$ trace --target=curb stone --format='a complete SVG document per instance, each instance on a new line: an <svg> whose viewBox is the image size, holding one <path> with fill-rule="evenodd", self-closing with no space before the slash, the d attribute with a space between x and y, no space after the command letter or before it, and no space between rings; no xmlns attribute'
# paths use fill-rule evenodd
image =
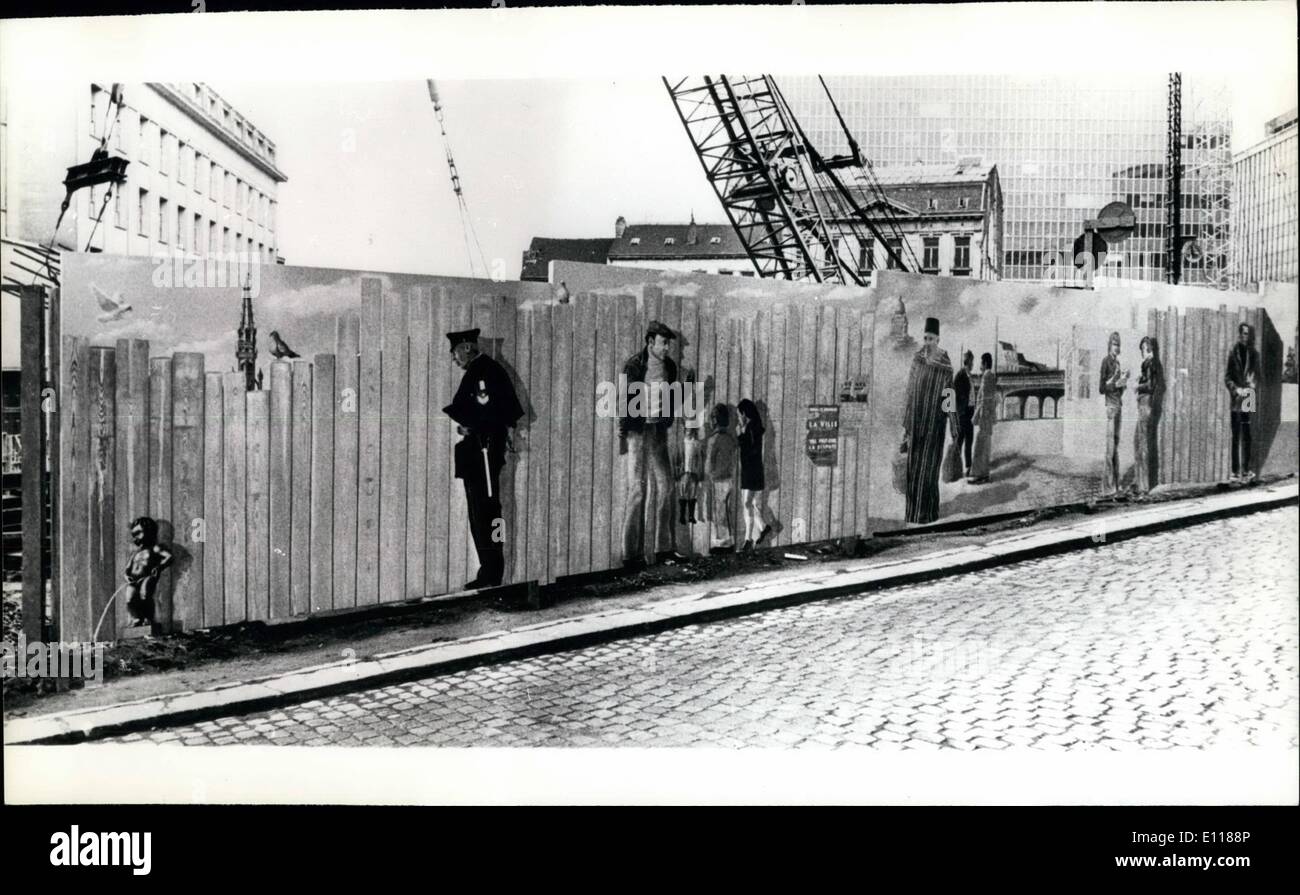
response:
<svg viewBox="0 0 1300 895"><path fill-rule="evenodd" d="M855 594L867 593L1075 550L1093 548L1139 536L1300 503L1300 484L1288 482L1244 492L1208 496L1139 510L1114 517L1100 528L1105 538L1097 541L1098 522L1075 524L996 539L981 546L951 548L913 559L902 559L793 576L751 587L725 587L624 609L545 621L522 627L409 648L360 659L319 665L278 675L107 706L14 720L4 725L4 745L64 744L90 741L140 730L167 727L298 703L306 700L593 645L767 610Z"/></svg>

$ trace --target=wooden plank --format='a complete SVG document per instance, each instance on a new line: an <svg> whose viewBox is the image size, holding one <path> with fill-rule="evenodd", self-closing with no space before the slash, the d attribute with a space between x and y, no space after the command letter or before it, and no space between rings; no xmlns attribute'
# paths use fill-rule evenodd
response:
<svg viewBox="0 0 1300 895"><path fill-rule="evenodd" d="M383 345L381 383L379 564L378 600L382 603L406 599L406 535L409 416L409 314L406 292L394 290L383 295Z"/></svg>
<svg viewBox="0 0 1300 895"><path fill-rule="evenodd" d="M244 378L240 373L222 374L223 416L223 478L222 489L224 588L224 624L235 624L249 619L248 594L247 445L247 405Z"/></svg>
<svg viewBox="0 0 1300 895"><path fill-rule="evenodd" d="M611 485L614 466L617 437L617 394L618 374L614 351L617 321L617 306L613 299L606 297L593 298L595 318L594 352L592 373L595 383L607 383L613 386L614 412L607 416L593 416L592 478L590 531L591 545L591 569L596 570L612 568L616 561L610 534L616 523L612 514Z"/></svg>
<svg viewBox="0 0 1300 895"><path fill-rule="evenodd" d="M870 501L871 477L873 469L872 456L871 418L869 415L859 439L857 451L856 516L856 528L859 535L866 537L870 535ZM875 308L869 304L859 316L860 338L858 376L866 380L867 394L871 395L871 383L873 374L876 316ZM868 404L868 415L872 410Z"/></svg>
<svg viewBox="0 0 1300 895"><path fill-rule="evenodd" d="M379 536L381 501L381 444L383 423L381 394L383 311L382 283L377 279L363 277L359 385L358 518L356 583L356 606L371 605L379 602Z"/></svg>
<svg viewBox="0 0 1300 895"><path fill-rule="evenodd" d="M290 492L291 518L290 547L290 602L292 615L305 615L312 610L311 591L312 484L313 406L314 376L311 361L296 358L291 364L291 465Z"/></svg>
<svg viewBox="0 0 1300 895"><path fill-rule="evenodd" d="M448 471L449 490L448 513L448 582L450 590L458 592L477 570L477 560L470 566L469 555L472 551L472 540L469 533L467 504L463 481L454 477L454 447L461 437L455 430L455 424L451 423L449 438ZM461 331L469 328L472 320L472 305L468 296L448 292L450 303L450 322L449 331ZM448 372L448 404L454 395L463 376L462 370L451 363Z"/></svg>
<svg viewBox="0 0 1300 895"><path fill-rule="evenodd" d="M532 318L534 311L520 309L514 317L513 324L515 349L514 364L518 397L525 412L516 429L514 439L517 454L512 461L514 468L510 486L512 493L512 511L509 516L509 537L507 553L510 581L527 580L528 559L529 479L531 461L531 439L536 429L532 417L532 391L530 379Z"/></svg>
<svg viewBox="0 0 1300 895"><path fill-rule="evenodd" d="M496 293L493 297L493 343L498 361L504 368L522 407L527 407L527 386L520 376L517 364L517 334L516 330L517 306L519 302L518 287L510 286L511 294ZM515 506L515 478L520 473L521 463L519 429L527 423L520 419L511 435L512 449L507 451L505 462L499 481L504 529L503 557L504 563L503 582L508 583L525 580L516 574L514 551L522 517Z"/></svg>
<svg viewBox="0 0 1300 895"><path fill-rule="evenodd" d="M1203 423L1204 419L1204 372L1205 364L1203 340L1203 314L1201 309L1189 308L1187 314L1191 357L1193 365L1190 383L1191 389L1191 397L1190 406L1196 409L1190 414L1189 427L1190 431L1189 480L1196 482L1201 481L1204 451Z"/></svg>
<svg viewBox="0 0 1300 895"><path fill-rule="evenodd" d="M1164 337L1162 344L1165 351L1164 359L1167 383L1165 398L1165 404L1160 427L1162 451L1161 463L1163 480L1169 482L1176 481L1174 458L1174 450L1175 438L1174 427L1176 400L1176 392L1181 378L1177 372L1176 361L1177 350L1174 339L1174 324L1170 308L1160 311L1161 332Z"/></svg>
<svg viewBox="0 0 1300 895"><path fill-rule="evenodd" d="M314 355L313 364L310 481L309 606L313 613L333 608L334 540L335 503L334 499L336 431L336 356L322 353Z"/></svg>
<svg viewBox="0 0 1300 895"><path fill-rule="evenodd" d="M149 343L144 340L119 339L116 344L116 414L115 529L117 533L115 582L123 582L128 556L130 521L149 512ZM129 623L126 598L119 597L113 611L118 631Z"/></svg>
<svg viewBox="0 0 1300 895"><path fill-rule="evenodd" d="M550 319L555 306L541 306L532 311L530 379L535 419L531 429L528 486L528 556L526 577L549 584L549 571L550 479L551 465L550 442L552 416L551 361L552 328Z"/></svg>
<svg viewBox="0 0 1300 895"><path fill-rule="evenodd" d="M829 383L818 383L826 403L838 404L839 381L847 377L849 368L849 309L843 304L827 304L823 312L831 320L834 344L833 363ZM845 529L845 501L844 484L851 459L848 443L853 439L845 437L842 420L836 467L826 468L830 498L827 537L843 537L848 533ZM960 365L960 357L955 362Z"/></svg>
<svg viewBox="0 0 1300 895"><path fill-rule="evenodd" d="M631 557L625 556L624 537L627 515L627 440L618 436L615 422L615 432L611 442L610 517L609 535L611 563L617 566ZM621 383L620 377L627 360L639 349L636 329L637 317L635 296L621 295L608 299L614 304L615 338L611 367L615 383Z"/></svg>
<svg viewBox="0 0 1300 895"><path fill-rule="evenodd" d="M575 297L571 351L572 359L570 411L570 461L571 478L568 496L569 540L568 566L571 574L592 571L594 434L596 382L595 355L598 336L596 321L596 299L588 292Z"/></svg>
<svg viewBox="0 0 1300 895"><path fill-rule="evenodd" d="M59 639L63 642L88 640L95 620L90 617L90 542L89 521L90 441L88 377L89 355L87 339L64 335L62 343L59 401L61 490L59 494L60 535L60 574Z"/></svg>
<svg viewBox="0 0 1300 895"><path fill-rule="evenodd" d="M812 330L806 307L791 303L788 314L784 390L786 428L782 454L783 493L781 497L781 518L789 528L787 544L796 544L808 540L807 518L798 515L801 470L808 462L803 448L806 405L802 394L801 365L805 328Z"/></svg>
<svg viewBox="0 0 1300 895"><path fill-rule="evenodd" d="M1216 402L1215 415L1218 422L1218 444L1217 481L1225 481L1231 473L1231 427L1230 414L1231 406L1230 397L1223 381L1226 371L1226 363L1232 344L1235 339L1235 325L1225 305L1220 305L1217 317L1220 328L1220 334L1218 346L1216 386Z"/></svg>
<svg viewBox="0 0 1300 895"><path fill-rule="evenodd" d="M271 513L272 465L272 448L271 391L245 392L246 412L247 487L246 493L247 537L247 599L249 620L268 620L272 615L272 517ZM275 375L273 364L272 375L273 383Z"/></svg>
<svg viewBox="0 0 1300 895"><path fill-rule="evenodd" d="M500 343L494 336L494 312L490 298L476 293L470 299L470 315L469 326L480 330L480 350L496 360L497 354L496 346ZM466 502L466 515L467 535L465 545L466 566L466 578L477 578L480 566L476 545L468 528L468 506Z"/></svg>
<svg viewBox="0 0 1300 895"><path fill-rule="evenodd" d="M694 386L698 361L698 303L696 299L673 295L665 298L668 308L667 315L676 322L672 324L678 335L675 347L679 378L682 382L683 415L689 409L699 410L695 407ZM674 426L673 448L674 492L670 510L674 521L674 546L677 551L687 555L697 552L693 528L690 524L680 524L679 509L680 490L677 484L684 469L684 453L687 428L685 414Z"/></svg>
<svg viewBox="0 0 1300 895"><path fill-rule="evenodd" d="M719 387L716 370L716 327L717 315L715 302L712 297L706 297L697 304L697 377L705 384L703 408L704 423L700 430L702 438L707 441L711 431L711 416L714 405L719 401ZM707 555L711 545L712 522L697 525L692 533L693 545L698 553ZM707 505L703 491L707 486L707 470L701 484L700 509ZM697 519L701 518L697 512Z"/></svg>
<svg viewBox="0 0 1300 895"><path fill-rule="evenodd" d="M292 563L292 398L292 371L289 361L276 361L270 364L269 415L269 610L271 618L287 618L293 614L291 595Z"/></svg>
<svg viewBox="0 0 1300 895"><path fill-rule="evenodd" d="M116 573L116 554L119 548L115 531L115 496L116 356L113 348L93 347L89 350L88 388L89 410L87 419L90 429L89 466L90 479L89 498L90 622L92 629L104 618L96 639L100 641L114 641L116 629L113 612L106 612L109 600L120 585Z"/></svg>
<svg viewBox="0 0 1300 895"><path fill-rule="evenodd" d="M428 412L431 443L427 461L426 488L427 493L426 528L426 593L432 595L451 591L448 577L450 492L452 487L450 450L453 437L453 423L441 409L451 403L450 378L454 367L447 352L448 343L443 338L451 329L451 306L447 287L439 287L431 311L434 321L434 331L430 340L436 340L436 348L431 348L429 402Z"/></svg>
<svg viewBox="0 0 1300 895"><path fill-rule="evenodd" d="M176 534L172 508L173 485L172 402L172 359L165 357L150 358L149 453L149 513L158 524L160 543L174 543ZM155 593L154 618L164 631L170 630L173 613L173 585L176 569L174 565L160 575Z"/></svg>
<svg viewBox="0 0 1300 895"><path fill-rule="evenodd" d="M570 519L570 497L573 463L569 453L573 440L571 412L574 309L574 304L563 304L552 308L552 346L551 371L548 385L552 390L551 409L547 418L550 430L550 536L550 580L569 574Z"/></svg>
<svg viewBox="0 0 1300 895"><path fill-rule="evenodd" d="M765 444L765 476L768 492L768 505L777 520L776 535L769 543L774 545L783 544L788 536L788 518L780 515L780 501L783 490L782 459L786 430L790 425L785 416L784 394L786 327L788 312L786 305L778 304L769 311L767 384L766 389L770 437Z"/></svg>
<svg viewBox="0 0 1300 895"><path fill-rule="evenodd" d="M20 297L20 399L21 469L28 471L21 476L22 574L22 632L28 642L44 642L46 533L47 522L53 525L48 513L44 488L47 465L45 425L46 419L46 369L45 364L46 330L45 311L46 293L44 288L33 286L22 290ZM107 638L113 635L115 627L111 618L106 624ZM114 568L114 582L119 581ZM56 399L56 391L49 396Z"/></svg>
<svg viewBox="0 0 1300 895"><path fill-rule="evenodd" d="M203 559L203 627L224 625L224 527L223 523L224 417L222 374L218 372L206 372L204 386L204 419L203 442L204 453L203 508L204 530Z"/></svg>
<svg viewBox="0 0 1300 895"><path fill-rule="evenodd" d="M348 608L356 605L357 574L359 468L360 374L360 317L355 312L339 316L336 326L336 360L334 406L335 410L333 490L334 501L333 542L333 608Z"/></svg>
<svg viewBox="0 0 1300 895"><path fill-rule="evenodd" d="M203 353L177 352L172 358L173 428L173 480L172 513L174 521L174 554L173 626L189 632L204 625L205 600L204 593L206 556L204 427L205 423L205 359Z"/></svg>
<svg viewBox="0 0 1300 895"><path fill-rule="evenodd" d="M800 334L799 398L796 410L800 433L805 429L808 406L816 401L818 361L817 347L821 331L821 306L810 304L805 307L803 328ZM795 496L795 528L803 530L803 541L814 540L818 529L812 491L814 478L814 468L805 455L799 459L797 468L798 486Z"/></svg>
<svg viewBox="0 0 1300 895"><path fill-rule="evenodd" d="M43 406L44 429L48 438L47 450L49 475L49 487L47 508L50 530L49 632L52 639L61 635L62 577L61 572L64 552L61 545L62 513L61 507L63 475L60 462L62 455L62 425L57 411L63 394L63 352L59 287L49 289L44 318L43 340L48 355L46 372L50 378L49 404Z"/></svg>
<svg viewBox="0 0 1300 895"><path fill-rule="evenodd" d="M406 567L405 578L407 597L419 597L426 595L426 562L427 488L429 444L429 388L432 329L432 301L429 287L413 287L409 297L408 309L409 357L407 459Z"/></svg>

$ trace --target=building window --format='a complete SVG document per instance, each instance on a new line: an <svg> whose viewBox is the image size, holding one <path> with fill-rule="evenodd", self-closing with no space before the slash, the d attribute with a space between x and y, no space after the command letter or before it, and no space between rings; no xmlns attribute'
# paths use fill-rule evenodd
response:
<svg viewBox="0 0 1300 895"><path fill-rule="evenodd" d="M970 201L969 197L961 197L958 201L958 207L962 209L968 209Z"/></svg>
<svg viewBox="0 0 1300 895"><path fill-rule="evenodd" d="M668 246L675 245L675 238L670 236L664 238L663 245Z"/></svg>
<svg viewBox="0 0 1300 895"><path fill-rule="evenodd" d="M709 242L712 245L720 245L721 241L721 236L711 236Z"/></svg>
<svg viewBox="0 0 1300 895"><path fill-rule="evenodd" d="M159 215L158 242L166 244L169 240L169 235L168 231L170 226L169 212L170 210L168 201L164 198L159 198Z"/></svg>
<svg viewBox="0 0 1300 895"><path fill-rule="evenodd" d="M150 237L149 205L150 201L149 192L145 189L141 188L138 193L137 218L138 233L143 236Z"/></svg>
<svg viewBox="0 0 1300 895"><path fill-rule="evenodd" d="M939 241L938 237L923 237L922 273L937 273L939 269Z"/></svg>
<svg viewBox="0 0 1300 895"><path fill-rule="evenodd" d="M225 175L225 188L223 192L223 206L228 208L231 207L234 197L236 180L232 174L228 172Z"/></svg>
<svg viewBox="0 0 1300 895"><path fill-rule="evenodd" d="M193 183L195 192L202 195L204 191L202 179L207 172L207 162L196 149L193 154L194 165L193 168L194 172Z"/></svg>
<svg viewBox="0 0 1300 895"><path fill-rule="evenodd" d="M127 211L123 195L125 191L125 186L123 185L116 190L114 196L114 211L115 225L120 228L124 229L128 227L127 215Z"/></svg>
<svg viewBox="0 0 1300 895"><path fill-rule="evenodd" d="M937 198L932 197L927 200L927 210L937 210L939 207L939 202Z"/></svg>
<svg viewBox="0 0 1300 895"><path fill-rule="evenodd" d="M889 254L887 261L887 269L894 270L901 269L897 259L901 258L902 248L902 240L897 238L892 238L887 240L888 247L892 250Z"/></svg>
<svg viewBox="0 0 1300 895"><path fill-rule="evenodd" d="M139 120L137 148L138 161L144 165L149 165L148 138L148 120L144 115L140 115Z"/></svg>
<svg viewBox="0 0 1300 895"><path fill-rule="evenodd" d="M954 239L954 251L953 274L957 276L968 276L971 271L970 253L971 247L971 238L967 236L959 236Z"/></svg>
<svg viewBox="0 0 1300 895"><path fill-rule="evenodd" d="M169 173L170 165L168 154L168 135L166 131L160 128L159 130L158 153L158 167L161 174L166 175Z"/></svg>
<svg viewBox="0 0 1300 895"><path fill-rule="evenodd" d="M182 250L185 250L189 241L187 237L186 231L189 220L185 207L177 205L176 235L176 247Z"/></svg>
<svg viewBox="0 0 1300 895"><path fill-rule="evenodd" d="M215 220L208 223L208 234L207 249L209 253L218 254L221 252L221 245L218 235L218 225Z"/></svg>
<svg viewBox="0 0 1300 895"><path fill-rule="evenodd" d="M192 150L188 147L178 141L178 162L176 179L178 183L183 184L187 183L188 171L188 167L193 164Z"/></svg>
<svg viewBox="0 0 1300 895"><path fill-rule="evenodd" d="M219 195L223 176L221 170L214 161L211 165L209 181L209 196L214 202L219 200Z"/></svg>
<svg viewBox="0 0 1300 895"><path fill-rule="evenodd" d="M875 269L875 261L874 257L875 247L875 243L874 239L867 239L862 242L859 254L859 272L869 272Z"/></svg>
<svg viewBox="0 0 1300 895"><path fill-rule="evenodd" d="M234 253L234 249L233 238L228 227L222 227L222 242L221 244L228 255L233 257Z"/></svg>
<svg viewBox="0 0 1300 895"><path fill-rule="evenodd" d="M91 85L91 111L89 125L90 136L97 141L99 137L99 122L107 117L104 111L107 107L106 96L103 90L95 85Z"/></svg>
<svg viewBox="0 0 1300 895"><path fill-rule="evenodd" d="M631 245L640 245L641 241L640 237L633 237L629 240Z"/></svg>
<svg viewBox="0 0 1300 895"><path fill-rule="evenodd" d="M206 255L207 247L205 238L207 234L202 222L202 216L196 213L193 219L193 229L195 245L193 251L198 254Z"/></svg>

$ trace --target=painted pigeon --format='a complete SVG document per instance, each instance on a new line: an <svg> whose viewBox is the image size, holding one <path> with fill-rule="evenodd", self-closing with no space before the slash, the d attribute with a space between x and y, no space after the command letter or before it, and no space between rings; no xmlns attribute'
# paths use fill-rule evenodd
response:
<svg viewBox="0 0 1300 895"><path fill-rule="evenodd" d="M116 293L111 297L93 283L89 287L95 295L102 313L97 316L98 321L104 323L112 322L120 319L132 310L132 306L124 301L120 292Z"/></svg>
<svg viewBox="0 0 1300 895"><path fill-rule="evenodd" d="M272 352L272 356L278 359L293 358L298 358L300 355L292 350L288 345L280 336L277 331L270 331L270 337L273 343Z"/></svg>

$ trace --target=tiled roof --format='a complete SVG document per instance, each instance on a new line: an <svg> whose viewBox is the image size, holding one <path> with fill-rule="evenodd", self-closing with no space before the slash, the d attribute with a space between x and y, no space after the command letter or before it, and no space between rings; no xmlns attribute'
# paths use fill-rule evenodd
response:
<svg viewBox="0 0 1300 895"><path fill-rule="evenodd" d="M609 252L610 259L655 258L747 258L744 247L730 224L683 224L628 224L621 237L614 240ZM696 237L693 243L690 238L692 228Z"/></svg>
<svg viewBox="0 0 1300 895"><path fill-rule="evenodd" d="M520 276L521 280L547 281L549 262L553 260L573 261L600 264L606 264L613 239L606 238L563 239L534 237L531 241L529 250L525 252Z"/></svg>

